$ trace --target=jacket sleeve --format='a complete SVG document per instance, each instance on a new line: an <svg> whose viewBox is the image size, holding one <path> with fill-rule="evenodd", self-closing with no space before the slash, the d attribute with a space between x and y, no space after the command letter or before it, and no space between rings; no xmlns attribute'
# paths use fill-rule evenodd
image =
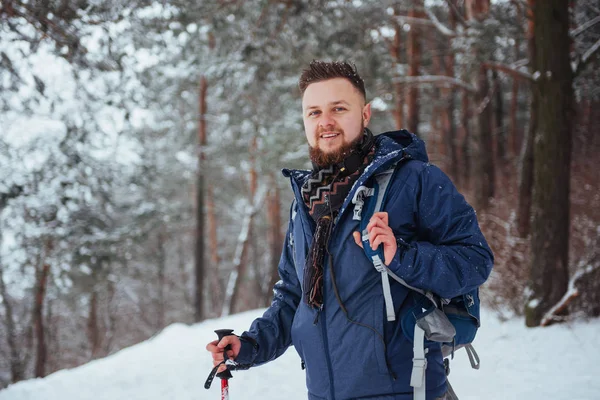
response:
<svg viewBox="0 0 600 400"><path fill-rule="evenodd" d="M413 212L417 231L416 240L408 243L397 236L398 250L389 268L411 285L434 293L443 298L451 298L469 292L485 282L491 271L494 259L493 254L480 229L474 210L457 190L449 178L438 168L430 164L426 164L419 174L414 190ZM393 204L397 207L410 206L405 204Z"/></svg>
<svg viewBox="0 0 600 400"><path fill-rule="evenodd" d="M281 356L292 343L291 334L292 323L302 294L300 283L297 277L292 254L293 248L290 242L290 233L292 229L292 223L291 218L287 233L278 268L280 279L275 285L273 290L274 294L272 302L270 306L261 317L255 320L248 331L244 332L240 337L242 345L240 352L235 360L239 364L248 367L265 363Z"/></svg>

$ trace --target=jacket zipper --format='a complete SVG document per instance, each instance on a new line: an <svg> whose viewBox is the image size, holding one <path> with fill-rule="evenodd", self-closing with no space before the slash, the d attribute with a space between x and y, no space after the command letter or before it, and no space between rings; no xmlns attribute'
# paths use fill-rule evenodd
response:
<svg viewBox="0 0 600 400"><path fill-rule="evenodd" d="M319 321L321 312L323 314L323 318L321 321L321 330L324 347L325 357L326 359L329 377L331 400L335 400L333 370L329 353L329 348L327 336L326 318L324 304L317 311L313 324L317 325ZM334 236L333 234L335 231L338 220L347 207L347 203L344 203L334 222L333 230L331 233L330 239ZM392 371L388 361L384 342L384 358L389 372L393 379L397 379L394 372ZM407 155L403 155L397 162L398 163L406 159L410 159L411 157ZM325 292L325 278L323 281L323 299L326 299ZM291 179L294 192L297 192L293 179ZM327 269L325 264L323 269L324 279ZM392 157L390 160L386 160L382 165L394 159ZM325 260L326 265L329 260Z"/></svg>
<svg viewBox="0 0 600 400"><path fill-rule="evenodd" d="M331 360L329 354L329 348L327 336L326 320L325 311L324 307L322 305L320 313L323 313L323 318L321 322L323 341L325 353L325 357L327 362L327 366L329 375L330 390L331 396L331 400L335 400L334 386L333 369L331 364Z"/></svg>

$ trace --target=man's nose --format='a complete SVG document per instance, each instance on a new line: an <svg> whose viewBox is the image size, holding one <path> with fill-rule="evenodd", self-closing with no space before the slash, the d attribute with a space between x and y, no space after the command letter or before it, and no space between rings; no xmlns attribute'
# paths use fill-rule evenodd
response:
<svg viewBox="0 0 600 400"><path fill-rule="evenodd" d="M335 121L330 113L324 113L320 116L322 117L319 120L319 126L322 128L331 128L335 126Z"/></svg>

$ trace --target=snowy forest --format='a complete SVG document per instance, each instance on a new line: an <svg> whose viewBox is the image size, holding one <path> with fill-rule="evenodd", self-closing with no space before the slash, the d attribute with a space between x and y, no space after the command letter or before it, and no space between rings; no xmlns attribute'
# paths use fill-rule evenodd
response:
<svg viewBox="0 0 600 400"><path fill-rule="evenodd" d="M518 316L528 328L600 316L600 129L600 5L597 0L208 0L196 2L177 0L0 0L0 387L89 362L150 338L174 322L192 323L269 305L293 195L281 168L311 168L302 122L298 76L311 59L352 61L363 77L374 113L370 127L375 133L404 128L424 139L432 162L445 171L476 210L481 227L495 255L495 269L481 292L483 303L503 318Z"/></svg>

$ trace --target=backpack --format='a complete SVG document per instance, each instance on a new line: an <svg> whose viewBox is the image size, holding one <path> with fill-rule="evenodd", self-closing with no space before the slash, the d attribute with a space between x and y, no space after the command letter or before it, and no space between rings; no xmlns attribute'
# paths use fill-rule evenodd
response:
<svg viewBox="0 0 600 400"><path fill-rule="evenodd" d="M401 321L403 331L409 340L413 342L414 359L410 385L414 388L414 400L426 400L425 373L427 366L425 339L441 343L446 375L449 375L449 355L453 358L455 350L464 347L467 352L471 365L475 369L479 369L479 358L471 344L480 325L479 316L479 299L478 288L466 294L449 299L443 299L433 293L411 286L387 268L384 262L383 244L377 250L372 250L369 241L367 226L372 215L383 209L388 191L388 187L398 162L382 172L376 173L372 189L362 185L358 188L352 200L355 206L353 219L360 220L360 229L363 248L367 256L372 262L376 270L381 273L387 320L394 321L396 317L390 287L390 277L412 291L419 294L417 304L404 314ZM448 389L451 399L457 399L456 395L448 381Z"/></svg>

